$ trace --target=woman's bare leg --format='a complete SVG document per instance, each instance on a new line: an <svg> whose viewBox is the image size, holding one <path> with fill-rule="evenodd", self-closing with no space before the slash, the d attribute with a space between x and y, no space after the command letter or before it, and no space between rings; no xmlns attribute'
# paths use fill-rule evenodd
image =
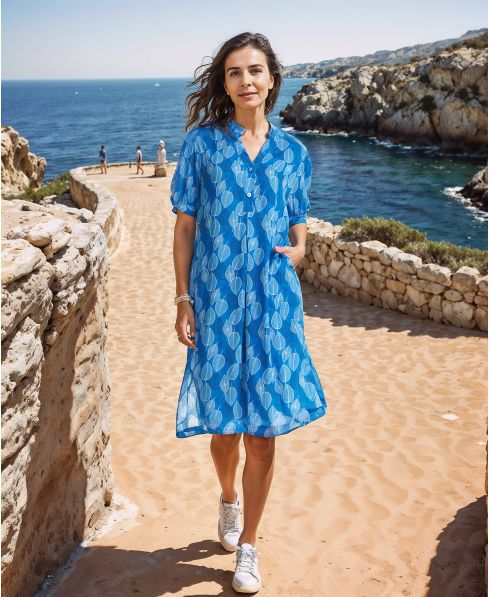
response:
<svg viewBox="0 0 490 597"><path fill-rule="evenodd" d="M236 499L235 484L236 473L239 461L240 453L240 444L241 434L213 434L211 440L210 447L212 456L222 490L224 501L234 503Z"/></svg>
<svg viewBox="0 0 490 597"><path fill-rule="evenodd" d="M246 460L243 472L243 483L244 525L242 533L239 539L239 544L248 543L255 546L257 530L266 502L273 476L275 457L275 437L268 438L244 434L244 443L246 451Z"/></svg>

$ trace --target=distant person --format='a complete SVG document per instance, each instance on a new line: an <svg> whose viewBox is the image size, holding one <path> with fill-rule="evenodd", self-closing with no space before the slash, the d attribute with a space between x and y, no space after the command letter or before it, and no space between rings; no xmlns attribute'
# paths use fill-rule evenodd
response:
<svg viewBox="0 0 490 597"><path fill-rule="evenodd" d="M166 162L166 157L165 142L162 140L159 141L156 159L156 164L165 166Z"/></svg>
<svg viewBox="0 0 490 597"><path fill-rule="evenodd" d="M143 157L142 155L141 146L138 145L136 148L136 165L137 167L136 174L140 174L139 173L141 169L141 173L143 176L144 172L142 166Z"/></svg>
<svg viewBox="0 0 490 597"><path fill-rule="evenodd" d="M165 144L163 140L160 140L157 153L155 167L155 177L163 177L167 175L166 170L166 155Z"/></svg>
<svg viewBox="0 0 490 597"><path fill-rule="evenodd" d="M107 174L107 154L103 145L100 146L99 155L99 160L101 172L99 173L103 174Z"/></svg>

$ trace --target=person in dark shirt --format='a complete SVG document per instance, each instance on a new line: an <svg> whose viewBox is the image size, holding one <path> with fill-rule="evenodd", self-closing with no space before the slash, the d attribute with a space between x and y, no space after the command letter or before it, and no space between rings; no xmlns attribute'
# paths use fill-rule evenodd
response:
<svg viewBox="0 0 490 597"><path fill-rule="evenodd" d="M101 172L101 174L107 174L107 154L103 145L100 146L99 155L99 161Z"/></svg>

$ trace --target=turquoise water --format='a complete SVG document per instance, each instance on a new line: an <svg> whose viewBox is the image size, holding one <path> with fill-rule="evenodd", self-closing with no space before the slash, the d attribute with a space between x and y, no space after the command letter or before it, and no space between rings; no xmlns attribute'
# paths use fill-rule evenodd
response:
<svg viewBox="0 0 490 597"><path fill-rule="evenodd" d="M442 156L428 150L417 150L355 135L323 135L312 133L294 133L307 145L313 162L314 176L310 195L312 208L309 214L339 225L344 217L379 216L396 219L425 232L431 240L446 240L462 246L487 248L487 215L464 204L456 192L483 166L472 159ZM31 151L48 159L47 180L74 167L97 163L100 143L106 146L109 162L133 161L135 145L142 145L144 159L153 161L159 139L166 139L168 160L176 160L184 137L185 101L186 94L185 79L134 80L2 81L2 124L10 124L29 140ZM271 119L274 124L281 125L278 114L308 79L286 79Z"/></svg>

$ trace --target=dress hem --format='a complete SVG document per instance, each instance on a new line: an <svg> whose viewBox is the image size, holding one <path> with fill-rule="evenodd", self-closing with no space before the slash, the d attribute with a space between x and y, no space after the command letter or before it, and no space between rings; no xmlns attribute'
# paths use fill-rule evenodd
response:
<svg viewBox="0 0 490 597"><path fill-rule="evenodd" d="M257 430L254 432L248 432L245 424L238 425L236 430L230 433L222 433L224 432L210 430L202 426L198 426L182 431L176 431L176 438L184 438L204 434L229 435L243 433L260 437L275 437L286 434L298 428L305 426L326 414L328 406L322 406L308 414L311 416L305 421L297 421L295 425L290 425L283 431L275 433L265 433Z"/></svg>

